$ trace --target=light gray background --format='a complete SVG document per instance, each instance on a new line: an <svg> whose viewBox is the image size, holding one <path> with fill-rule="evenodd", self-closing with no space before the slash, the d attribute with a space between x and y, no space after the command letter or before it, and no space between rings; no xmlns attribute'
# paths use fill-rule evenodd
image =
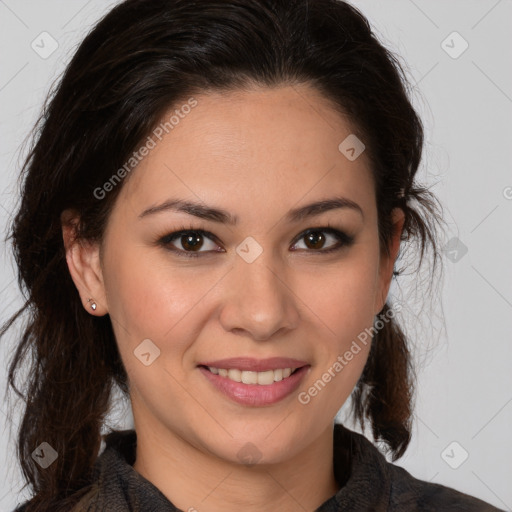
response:
<svg viewBox="0 0 512 512"><path fill-rule="evenodd" d="M479 497L507 511L512 509L512 443L511 438L512 412L512 336L512 174L511 170L512 116L512 42L512 0L386 0L353 1L368 17L384 44L400 54L415 87L413 100L426 126L426 144L421 174L443 202L449 228L443 243L456 236L459 254L446 252L444 286L418 323L413 314L422 314L422 303L404 279L400 288L393 286L392 293L408 303L404 318L415 341L417 362L421 363L413 440L405 456L398 462L418 478L441 483ZM49 86L56 79L90 26L116 2L101 0L0 0L0 95L1 115L0 138L0 223L4 232L16 202L16 178L23 153L21 146L38 115ZM0 511L10 511L29 494L20 492L21 478L14 455L14 434L6 422L7 403L1 402L2 435L0 445ZM4 321L20 304L10 248L2 245L0 320ZM44 30L60 44L57 50L45 60L30 47ZM5 389L7 359L16 342L13 331L0 346L2 395ZM131 427L130 411L123 404L111 415L111 424L123 428ZM456 31L470 46L459 56L464 41L452 32ZM13 430L20 416L15 414ZM469 458L460 464L466 452Z"/></svg>

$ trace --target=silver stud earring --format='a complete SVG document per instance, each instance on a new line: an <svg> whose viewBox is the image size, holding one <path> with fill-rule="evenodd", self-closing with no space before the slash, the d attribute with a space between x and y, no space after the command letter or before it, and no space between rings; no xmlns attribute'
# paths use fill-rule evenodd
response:
<svg viewBox="0 0 512 512"><path fill-rule="evenodd" d="M91 302L90 306L93 311L95 311L97 307L96 303L93 300L92 302L92 298L89 298L87 302Z"/></svg>

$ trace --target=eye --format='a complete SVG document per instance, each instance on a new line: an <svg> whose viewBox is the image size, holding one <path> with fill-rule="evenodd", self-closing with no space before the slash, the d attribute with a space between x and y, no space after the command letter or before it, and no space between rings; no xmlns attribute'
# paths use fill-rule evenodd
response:
<svg viewBox="0 0 512 512"><path fill-rule="evenodd" d="M203 252L208 252L212 251L217 252L222 252L214 242L215 236L211 233L201 229L195 229L183 227L180 231L176 231L165 236L160 239L159 243L168 249L186 257L198 257ZM210 248L206 242L205 241L210 242Z"/></svg>
<svg viewBox="0 0 512 512"><path fill-rule="evenodd" d="M301 234L298 239L300 241L304 240L305 242L306 249L311 249L313 250L307 252L317 252L322 254L334 252L348 246L353 245L354 237L350 236L343 232L331 227L320 227L318 228L312 228ZM332 245L326 249L323 248L329 238L334 239L334 241L339 243Z"/></svg>
<svg viewBox="0 0 512 512"><path fill-rule="evenodd" d="M158 244L180 256L189 257L199 257L202 253L221 252L225 252L218 244L213 241L218 239L211 233L202 229L195 229L191 227L182 226L179 231L175 231L166 235L159 239ZM312 253L325 254L340 250L353 244L354 237L332 227L324 227L312 228L300 234L297 238L292 250L297 251L297 242L305 240L305 249L299 248L301 250ZM333 239L335 243L326 249L323 248L329 238Z"/></svg>

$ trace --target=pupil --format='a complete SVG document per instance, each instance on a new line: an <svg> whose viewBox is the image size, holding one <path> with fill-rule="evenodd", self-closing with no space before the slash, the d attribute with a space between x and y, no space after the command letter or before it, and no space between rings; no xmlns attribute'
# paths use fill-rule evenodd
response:
<svg viewBox="0 0 512 512"><path fill-rule="evenodd" d="M307 242L308 246L309 246L308 242L310 242L315 249L321 248L325 239L325 238L321 232L315 232L313 233L309 233L307 236Z"/></svg>
<svg viewBox="0 0 512 512"><path fill-rule="evenodd" d="M202 247L201 236L196 233L192 233L194 234L184 235L182 237L182 243L184 248L186 249L195 250ZM184 243L183 239L185 239Z"/></svg>

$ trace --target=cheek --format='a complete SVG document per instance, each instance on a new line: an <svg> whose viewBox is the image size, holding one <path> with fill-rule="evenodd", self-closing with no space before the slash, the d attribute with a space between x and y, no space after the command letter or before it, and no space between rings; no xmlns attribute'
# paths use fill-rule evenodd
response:
<svg viewBox="0 0 512 512"><path fill-rule="evenodd" d="M124 252L119 244L109 256L108 277L105 281L108 297L109 312L121 352L131 354L144 339L151 339L161 350L166 344L166 351L170 349L175 353L181 350L180 341L188 339L183 334L183 327L195 328L187 320L192 310L196 308L207 291L214 284L211 278L198 278L191 267L187 269L175 269L165 263L162 258L149 260L147 251L138 253L133 248Z"/></svg>
<svg viewBox="0 0 512 512"><path fill-rule="evenodd" d="M200 333L201 325L201 299L212 285L196 279L191 272L176 271L157 262L142 265L134 259L124 258L119 260L109 284L115 298L112 305L113 328L121 358L127 373L132 397L132 408L137 409L139 421L150 411L152 416L159 417L163 423L172 422L166 415L169 409L167 404L173 404L174 413L180 415L193 413L183 400L183 385L177 384L185 381L187 376L183 363L188 350Z"/></svg>
<svg viewBox="0 0 512 512"><path fill-rule="evenodd" d="M374 315L374 302L376 294L378 281L378 274L377 270L378 258L368 251L358 250L339 262L324 267L311 275L300 275L297 294L317 317L316 323L323 324L326 333L331 333L331 339L338 340L337 346L341 349L347 341L358 334L362 330L373 323Z"/></svg>
<svg viewBox="0 0 512 512"><path fill-rule="evenodd" d="M309 338L317 340L315 347L315 357L316 367L308 380L301 403L309 403L316 415L335 414L353 390L366 364L371 344L371 330L374 320L374 300L376 288L378 258L369 250L357 250L337 264L316 273L316 277L312 280L301 277L300 296L304 297L311 324ZM311 287L313 281L315 286Z"/></svg>

